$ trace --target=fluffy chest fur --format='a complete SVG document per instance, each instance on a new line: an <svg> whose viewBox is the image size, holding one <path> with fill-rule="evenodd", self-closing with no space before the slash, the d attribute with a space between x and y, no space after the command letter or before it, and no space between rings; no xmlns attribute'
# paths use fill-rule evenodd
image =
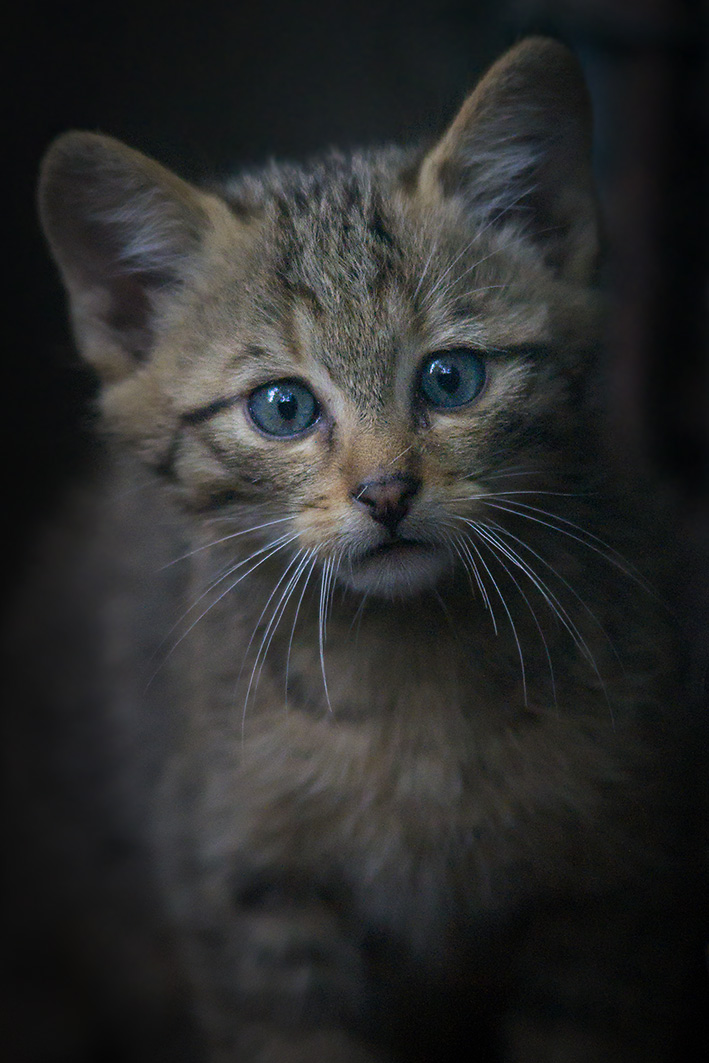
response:
<svg viewBox="0 0 709 1063"><path fill-rule="evenodd" d="M649 697L635 633L623 635L617 605L608 611L599 597L572 635L551 608L497 628L465 580L453 573L432 593L396 602L375 597L366 602L346 585L327 589L321 571L311 584L296 563L267 560L243 580L237 606L220 584L217 600L202 597L235 556L232 543L190 554L187 600L211 605L198 624L181 640L170 663L185 732L173 762L179 797L171 790L164 813L177 833L196 832L181 843L192 854L191 872L228 904L235 890L249 895L253 882L308 883L313 892L333 895L345 916L364 931L407 942L412 962L437 970L457 967L483 926L514 925L519 913L540 902L592 899L666 861L657 844L665 830L661 823L664 783L655 744L664 727L658 686ZM503 599L520 588L511 580L499 587ZM635 671L620 666L617 656L624 642L626 663ZM613 643L604 625L616 614Z"/></svg>

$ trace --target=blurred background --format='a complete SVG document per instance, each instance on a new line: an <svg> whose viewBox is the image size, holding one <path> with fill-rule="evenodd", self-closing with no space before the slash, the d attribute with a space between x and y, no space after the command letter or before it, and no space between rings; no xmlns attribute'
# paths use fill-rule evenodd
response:
<svg viewBox="0 0 709 1063"><path fill-rule="evenodd" d="M628 467L650 467L676 514L686 577L676 596L694 651L697 691L706 699L709 637L709 166L708 16L703 0L366 0L179 3L124 0L115 4L25 1L2 26L10 80L5 100L9 120L4 161L5 343L3 416L5 580L15 583L41 524L90 450L92 381L75 356L67 326L63 295L36 222L34 192L38 163L51 137L72 126L116 135L192 179L222 174L274 157L302 157L320 148L431 138L443 129L483 69L518 38L535 31L557 36L576 50L586 71L596 114L596 166L607 225L612 302L611 359L616 454Z"/></svg>

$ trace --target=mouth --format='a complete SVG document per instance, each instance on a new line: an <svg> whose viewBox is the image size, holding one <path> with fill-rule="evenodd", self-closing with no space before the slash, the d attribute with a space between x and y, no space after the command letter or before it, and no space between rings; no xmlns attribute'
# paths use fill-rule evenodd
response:
<svg viewBox="0 0 709 1063"><path fill-rule="evenodd" d="M402 537L395 537L371 548L358 557L345 577L345 581L356 590L384 597L409 597L433 586L440 578L448 563L447 557L441 549L430 543Z"/></svg>
<svg viewBox="0 0 709 1063"><path fill-rule="evenodd" d="M386 541L368 550L360 559L360 563L372 559L380 557L390 557L400 555L402 556L413 551L431 552L431 548L427 543L412 539L397 537L391 540Z"/></svg>

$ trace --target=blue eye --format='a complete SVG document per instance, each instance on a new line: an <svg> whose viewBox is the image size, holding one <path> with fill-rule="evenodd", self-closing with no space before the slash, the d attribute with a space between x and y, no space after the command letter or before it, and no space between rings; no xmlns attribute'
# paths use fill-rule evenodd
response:
<svg viewBox="0 0 709 1063"><path fill-rule="evenodd" d="M303 433L313 426L320 416L320 409L316 399L307 386L295 380L281 380L264 385L254 390L248 398L248 409L254 423L267 434L279 437L292 437Z"/></svg>
<svg viewBox="0 0 709 1063"><path fill-rule="evenodd" d="M428 406L440 409L451 409L465 405L478 396L484 385L486 377L483 358L475 351L464 348L456 348L431 355L423 363L419 380L419 392Z"/></svg>

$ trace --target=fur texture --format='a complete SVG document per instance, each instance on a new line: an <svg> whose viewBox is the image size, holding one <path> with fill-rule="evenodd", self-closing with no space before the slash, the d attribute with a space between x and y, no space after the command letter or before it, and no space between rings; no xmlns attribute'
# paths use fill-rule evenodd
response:
<svg viewBox="0 0 709 1063"><path fill-rule="evenodd" d="M670 1059L683 967L682 893L687 873L680 788L685 722L676 651L665 613L645 581L658 580L658 552L626 490L613 481L598 403L604 310L594 285L598 246L587 97L576 63L564 47L537 39L523 42L491 69L433 150L330 154L302 168L276 165L209 191L194 188L107 136L71 132L54 143L44 163L39 194L43 224L69 294L78 346L102 378L101 410L111 455L78 587L62 592L89 620L66 710L100 731L94 763L110 762L106 821L137 848L146 925L166 927L210 1059L245 1063L457 1058L461 1049L506 1063ZM259 401L285 425L299 428L280 437L260 423ZM455 404L466 371L484 381L468 401ZM303 428L294 420L312 399L315 413ZM425 391L429 369L443 401Z"/></svg>

